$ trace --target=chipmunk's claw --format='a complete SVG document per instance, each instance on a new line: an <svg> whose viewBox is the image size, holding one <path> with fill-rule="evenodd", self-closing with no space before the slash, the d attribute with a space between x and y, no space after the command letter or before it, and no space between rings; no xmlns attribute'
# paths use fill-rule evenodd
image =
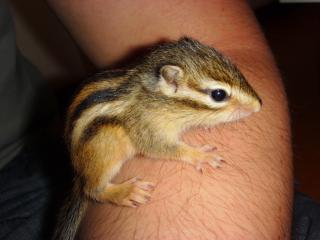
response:
<svg viewBox="0 0 320 240"><path fill-rule="evenodd" d="M117 205L120 205L135 208L147 203L151 198L151 193L155 186L152 182L143 181L139 178L135 177L123 183L123 185L128 185L129 191L127 196L123 198L120 204Z"/></svg>

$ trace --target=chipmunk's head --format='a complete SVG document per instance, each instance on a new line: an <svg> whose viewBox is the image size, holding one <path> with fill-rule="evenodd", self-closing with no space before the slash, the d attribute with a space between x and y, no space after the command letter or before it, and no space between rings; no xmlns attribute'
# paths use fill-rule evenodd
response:
<svg viewBox="0 0 320 240"><path fill-rule="evenodd" d="M177 42L166 44L155 50L149 57L149 65L154 64L155 74L156 78L153 82L155 85L154 89L164 95L173 99L178 103L187 105L192 108L206 112L210 111L213 113L210 117L213 123L217 123L233 121L249 115L260 110L262 101L237 68L228 60L215 50L196 41L188 38L184 38Z"/></svg>

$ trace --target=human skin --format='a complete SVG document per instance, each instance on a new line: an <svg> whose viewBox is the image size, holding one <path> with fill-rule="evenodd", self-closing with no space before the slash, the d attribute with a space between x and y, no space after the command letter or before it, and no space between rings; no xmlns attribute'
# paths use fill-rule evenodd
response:
<svg viewBox="0 0 320 240"><path fill-rule="evenodd" d="M208 166L202 174L196 171L194 167L183 163L138 157L126 163L114 181L119 182L135 176L155 183L156 187L149 203L135 209L91 202L80 228L79 239L106 239L110 240L137 239L159 239L163 240L208 239L290 239L292 201L292 165L290 127L286 100L280 76L276 67L270 50L251 10L246 1L227 1L223 0L207 1L171 1L167 0L159 1L136 0L110 1L96 0L84 1L62 0L47 0L83 50L98 67L110 66L125 58L136 48L151 45L163 40L174 40L184 36L190 36L219 50L236 64L263 100L262 110L238 122L219 126L209 130L195 129L185 134L182 139L193 145L211 144L217 147L217 151L226 161L221 169L212 169Z"/></svg>

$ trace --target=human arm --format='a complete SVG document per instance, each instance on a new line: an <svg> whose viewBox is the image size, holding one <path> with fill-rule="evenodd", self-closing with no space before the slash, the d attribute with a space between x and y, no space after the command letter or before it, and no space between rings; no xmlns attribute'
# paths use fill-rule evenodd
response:
<svg viewBox="0 0 320 240"><path fill-rule="evenodd" d="M280 77L269 49L247 3L243 1L139 1L108 1L94 0L88 1L48 0L83 49L95 64L101 67L111 65L124 58L136 48L152 44L164 39L175 39L187 35L213 46L218 49L235 62L262 98L264 104L261 112L238 123L218 127L209 131L197 130L187 134L185 140L197 145L210 143L218 147L219 153L224 156L226 163L221 170L207 171L202 175L189 166L180 163L138 158L127 163L116 180L120 181L137 175L146 180L156 182L157 186L150 203L137 209L120 208L107 204L91 204L82 225L80 232L81 238L88 239L92 236L111 239L215 239L289 239L290 233L292 190L291 152L290 145L290 129L285 96L283 91Z"/></svg>

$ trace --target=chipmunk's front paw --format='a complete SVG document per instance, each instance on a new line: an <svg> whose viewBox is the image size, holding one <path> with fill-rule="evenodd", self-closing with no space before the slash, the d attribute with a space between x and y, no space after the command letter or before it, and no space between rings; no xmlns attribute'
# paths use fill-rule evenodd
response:
<svg viewBox="0 0 320 240"><path fill-rule="evenodd" d="M217 169L215 168L220 168L222 164L224 161L222 157L218 155L210 155L205 158L205 160L201 159L197 160L195 164L196 170L202 173L205 166L205 164L209 164L212 168Z"/></svg>
<svg viewBox="0 0 320 240"><path fill-rule="evenodd" d="M220 155L218 155L215 153L214 152L216 149L217 148L210 145L205 145L198 148L199 152L195 158L194 164L197 171L201 172L202 173L204 168L206 164L209 164L212 168L217 169L215 168L220 168L224 160Z"/></svg>
<svg viewBox="0 0 320 240"><path fill-rule="evenodd" d="M197 147L200 151L205 152L211 152L216 150L217 148L211 145L207 144L199 147Z"/></svg>

